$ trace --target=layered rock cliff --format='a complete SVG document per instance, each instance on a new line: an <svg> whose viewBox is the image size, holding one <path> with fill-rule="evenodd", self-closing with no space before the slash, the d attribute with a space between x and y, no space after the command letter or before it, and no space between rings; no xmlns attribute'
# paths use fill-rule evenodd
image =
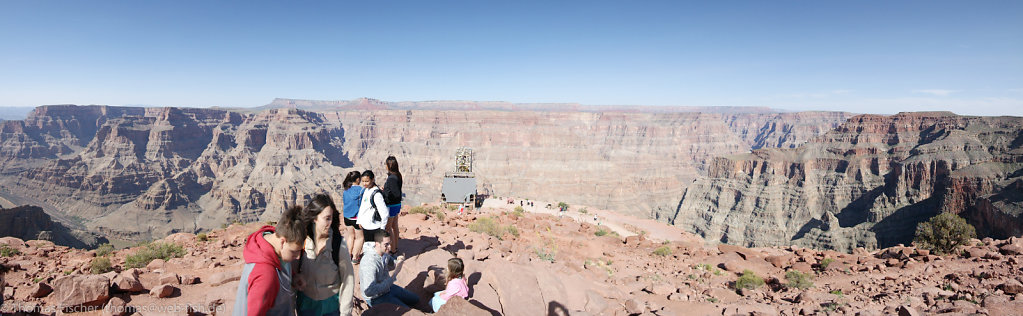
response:
<svg viewBox="0 0 1023 316"><path fill-rule="evenodd" d="M998 237L1019 236L1022 232L1020 178L1023 174L1023 117L969 117L940 112L927 113L904 113L891 116L861 115L796 149L761 149L745 154L714 158L706 174L685 190L672 222L711 240L749 246L800 244L848 251L855 247L875 248L910 242L917 223L943 211L959 213L979 228L979 234Z"/></svg>
<svg viewBox="0 0 1023 316"><path fill-rule="evenodd" d="M389 154L398 157L405 180L406 205L438 199L443 174L453 168L454 149L464 146L474 147L481 192L597 206L637 216L663 218L674 213L678 202L676 193L705 171L714 156L746 152L755 147L791 147L845 120L847 113L705 113L693 112L647 113L639 111L596 112L592 111L396 110L368 110L374 103L365 100L366 109L312 112L288 107L252 112L212 109L46 106L36 109L26 120L3 122L0 138L0 194L20 202L40 205L59 218L65 215L83 218L86 227L125 239L150 239L174 232L203 230L236 221L273 220L283 209L321 191L337 196L343 175L352 169L377 171L383 184L383 161Z"/></svg>
<svg viewBox="0 0 1023 316"><path fill-rule="evenodd" d="M26 205L10 208L0 208L0 237L13 237L21 239L32 239L47 240L59 245L76 248L92 248L108 241L104 238L84 231L69 228L58 222L52 221L51 217L44 212L42 208Z"/></svg>

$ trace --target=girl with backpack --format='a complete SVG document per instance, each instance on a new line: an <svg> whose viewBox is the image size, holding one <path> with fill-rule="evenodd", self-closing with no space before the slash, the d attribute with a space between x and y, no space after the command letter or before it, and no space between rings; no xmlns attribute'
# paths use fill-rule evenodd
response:
<svg viewBox="0 0 1023 316"><path fill-rule="evenodd" d="M361 206L363 193L366 189L360 185L361 175L360 171L350 171L343 182L343 210L346 239L348 248L352 250L352 255L350 259L353 264L359 264L362 256L362 249L364 240L364 236L361 230L356 223L359 211Z"/></svg>
<svg viewBox="0 0 1023 316"><path fill-rule="evenodd" d="M402 195L402 187L403 181L396 158L393 156L386 157L385 164L387 169L388 175L383 188L384 200L387 205L389 218L386 229L390 236L390 248L388 251L392 258L397 258L398 240L399 242L398 217L401 209Z"/></svg>
<svg viewBox="0 0 1023 316"><path fill-rule="evenodd" d="M364 236L376 236L379 230L384 230L387 224L389 215L381 190L376 186L374 173L370 170L367 170L362 173L361 181L362 185L365 189L356 222L363 231Z"/></svg>
<svg viewBox="0 0 1023 316"><path fill-rule="evenodd" d="M351 257L340 233L340 218L338 210L330 197L324 194L317 194L303 209L300 217L306 219L315 218L306 226L307 234L302 255L297 263L296 291L298 289L297 302L298 316L327 316L350 315L354 296L354 270L349 258Z"/></svg>

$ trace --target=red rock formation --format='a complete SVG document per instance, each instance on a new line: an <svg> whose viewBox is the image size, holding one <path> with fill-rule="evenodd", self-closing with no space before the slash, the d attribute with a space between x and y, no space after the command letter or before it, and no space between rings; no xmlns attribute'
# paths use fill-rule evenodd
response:
<svg viewBox="0 0 1023 316"><path fill-rule="evenodd" d="M904 113L892 116L862 115L796 149L786 150L773 149L757 150L750 154L716 158L705 176L686 189L674 222L711 240L753 246L799 244L849 251L857 246L868 247L886 246L910 242L917 223L943 211L959 213L978 226L982 234L1001 237L1019 235L1023 220L1019 215L1020 204L1014 188L1020 177L1019 162L1023 157L1019 139L1023 128L1023 118L1003 117L965 117L947 113ZM989 201L993 196L999 202L997 206Z"/></svg>
<svg viewBox="0 0 1023 316"><path fill-rule="evenodd" d="M215 109L141 108L58 106L39 107L26 121L2 122L0 155L8 161L0 165L0 192L44 207L49 211L83 218L88 228L127 239L149 239L180 231L197 231L236 221L274 220L282 210L317 192L338 193L342 175L353 168L382 171L382 161L389 155L397 156L405 176L404 187L408 204L437 199L442 175L452 168L455 149L466 145L477 149L476 166L481 192L600 206L643 217L664 218L675 214L677 192L706 170L710 160L719 155L745 152L753 147L792 147L845 119L846 113L765 113L760 109L751 114L678 112L650 113L639 110L601 112L585 107L546 108L540 105L515 105L514 111L494 111L505 106L479 102L396 104L367 99L344 103L308 104L292 100L276 108L248 114ZM431 110L448 106L472 111ZM323 113L295 109L313 107ZM405 107L417 110L378 110Z"/></svg>

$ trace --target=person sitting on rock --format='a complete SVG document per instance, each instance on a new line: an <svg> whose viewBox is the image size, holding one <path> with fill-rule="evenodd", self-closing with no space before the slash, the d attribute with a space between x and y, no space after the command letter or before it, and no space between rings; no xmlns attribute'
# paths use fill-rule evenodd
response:
<svg viewBox="0 0 1023 316"><path fill-rule="evenodd" d="M434 312L439 311L440 307L446 303L452 296L458 296L464 299L468 298L468 287L463 273L464 267L463 261L458 258L452 258L448 260L446 274L447 284L445 290L436 292L430 302L430 304Z"/></svg>
<svg viewBox="0 0 1023 316"><path fill-rule="evenodd" d="M248 315L295 315L295 299L292 284L292 271L290 263L301 255L306 237L306 226L313 220L301 217L302 206L295 206L284 211L276 226L265 226L248 236L243 251L243 258L245 263L238 287L233 315L237 316Z"/></svg>
<svg viewBox="0 0 1023 316"><path fill-rule="evenodd" d="M352 250L350 259L352 264L358 264L362 254L362 249L364 238L362 231L356 223L360 209L365 188L359 185L362 176L359 171L350 171L343 182L343 199L344 221L346 235L345 237L348 248Z"/></svg>
<svg viewBox="0 0 1023 316"><path fill-rule="evenodd" d="M364 247L367 251L360 266L360 286L364 299L370 307L383 303L387 303L402 307L407 307L417 305L420 299L417 295L408 291L401 287L394 284L396 278L388 274L387 263L390 259L386 254L390 239L386 237L384 230L375 230L372 235L367 237ZM398 274L401 268L400 262L394 269L394 275Z"/></svg>
<svg viewBox="0 0 1023 316"><path fill-rule="evenodd" d="M311 199L303 210L303 217L316 219L306 227L308 237L305 241L305 247L302 257L297 261L298 282L296 288L299 292L297 296L298 316L328 316L350 315L354 296L354 272L349 253L340 232L339 214L333 201L328 195L318 194Z"/></svg>

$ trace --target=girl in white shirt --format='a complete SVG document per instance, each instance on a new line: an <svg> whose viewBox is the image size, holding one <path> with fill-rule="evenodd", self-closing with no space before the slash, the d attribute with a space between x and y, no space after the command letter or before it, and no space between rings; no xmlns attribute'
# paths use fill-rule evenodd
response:
<svg viewBox="0 0 1023 316"><path fill-rule="evenodd" d="M389 213L382 194L379 188L375 183L375 175L370 169L362 173L361 185L367 189L363 194L361 205L356 223L361 227L365 235L370 236L376 230L385 229L387 222Z"/></svg>

